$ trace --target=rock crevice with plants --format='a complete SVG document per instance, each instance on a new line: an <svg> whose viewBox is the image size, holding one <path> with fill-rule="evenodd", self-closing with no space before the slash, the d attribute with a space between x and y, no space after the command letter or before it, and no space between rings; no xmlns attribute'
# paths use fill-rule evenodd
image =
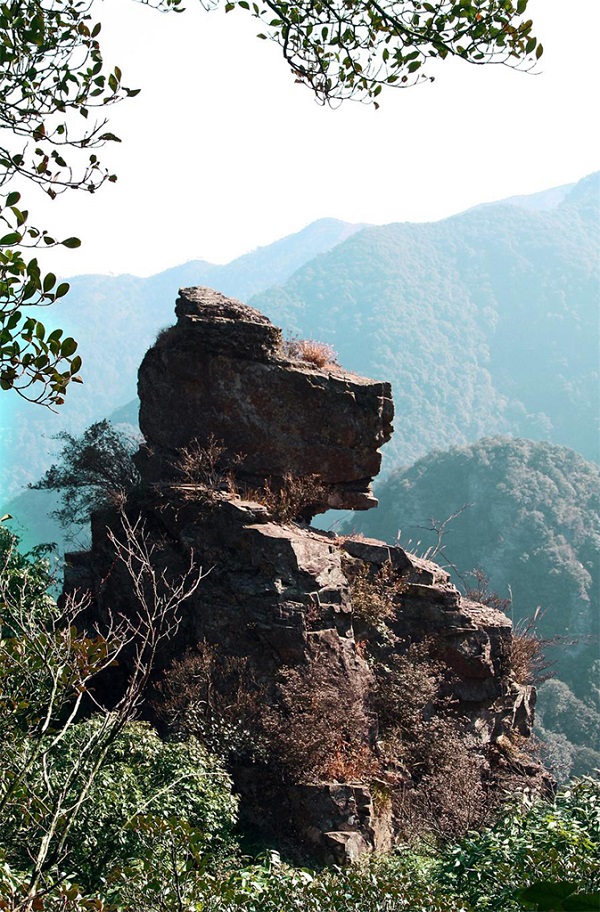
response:
<svg viewBox="0 0 600 912"><path fill-rule="evenodd" d="M402 549L372 539L343 537L311 527L310 519L329 508L366 509L376 503L369 486L380 465L379 447L391 437L393 408L390 385L345 372L325 345L283 342L280 330L254 309L205 288L182 289L176 308L178 323L161 334L139 368L140 424L145 440L136 458L142 481L124 505L94 513L92 551L71 556L65 588L86 584L95 595L89 623L106 620L109 612L136 615L132 576L115 565L109 534L118 536L123 513L144 526L158 571L180 574L193 562L208 574L183 606L179 629L158 651L150 700L154 720L175 740L193 734L224 759L235 779L244 817L331 862L346 862L426 830L445 836L461 834L488 821L507 788L551 789L551 780L522 747L531 732L536 691L513 661L512 624L503 613L461 596L443 569ZM112 669L105 689L118 692L123 667Z"/></svg>

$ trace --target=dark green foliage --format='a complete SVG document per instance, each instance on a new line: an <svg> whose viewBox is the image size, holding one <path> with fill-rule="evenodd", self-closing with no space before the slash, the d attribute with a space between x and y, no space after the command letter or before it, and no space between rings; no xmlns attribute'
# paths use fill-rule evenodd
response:
<svg viewBox="0 0 600 912"><path fill-rule="evenodd" d="M470 908L483 912L494 909L504 912L516 912L524 907L516 897L529 885L545 882L572 884L572 892L596 893L596 909L600 898L600 791L598 780L583 779L562 790L552 804L540 801L518 803L491 829L467 839L445 853L441 879L448 884L450 890L468 902ZM582 911L589 907L583 903L565 907ZM541 899L543 890L532 890L531 895ZM561 909L561 905L545 906L540 904L539 908ZM560 895L560 888L554 891L557 900Z"/></svg>
<svg viewBox="0 0 600 912"><path fill-rule="evenodd" d="M42 275L36 258L26 259L25 249L62 245L70 249L81 243L75 236L59 241L29 223L29 210L22 208L20 194L9 187L14 180L39 185L52 199L67 189L82 189L93 192L105 182L117 179L100 165L96 152L98 148L119 138L104 130L106 121L88 117L93 111L136 93L122 85L119 67L107 74L98 41L100 25L92 22L88 4L69 0L9 0L0 7L0 129L0 186L10 188L0 207L0 387L3 391L14 390L30 401L56 406L62 404L69 382L77 379L81 363L75 340L59 329L48 330L30 310L53 303L69 291L68 283L59 284L52 273Z"/></svg>
<svg viewBox="0 0 600 912"><path fill-rule="evenodd" d="M549 682L541 688L538 711L544 731L563 735L578 749L571 759L556 760L560 741L553 741L554 768L561 778L588 771L598 765L598 707L588 698L593 680L590 669L598 653L600 570L599 558L600 532L599 503L600 469L568 449L530 441L490 437L470 446L433 453L408 468L399 470L377 490L380 508L352 521L355 526L369 535L393 541L400 533L400 545L424 550L437 543L437 536L430 530L432 516L438 523L468 503L447 528L439 561L448 561L461 572L454 580L466 590L475 585L468 569L482 567L490 579L490 588L509 601L508 609L516 622L538 613L534 631L542 637L563 637L557 646L545 650L555 672L564 683ZM558 688L570 709L562 711L554 689Z"/></svg>
<svg viewBox="0 0 600 912"><path fill-rule="evenodd" d="M61 405L69 382L81 382L78 372L81 366L81 358L76 354L78 346L74 339L64 335L62 330L48 328L38 319L30 314L28 309L53 304L69 291L68 283L59 283L53 273L42 274L37 258L26 259L18 246L37 247L62 245L68 247L79 247L79 241L73 237L60 242L27 224L28 213L16 207L21 198L19 193L11 192L0 204L0 231L4 235L0 240L0 391L15 390L26 400L49 405Z"/></svg>
<svg viewBox="0 0 600 912"><path fill-rule="evenodd" d="M135 437L117 429L106 419L92 425L79 438L62 431L56 438L64 443L59 459L32 488L57 492L61 495L62 506L53 512L64 528L87 525L91 512L110 503L119 504L138 483L139 476L131 458L139 442Z"/></svg>
<svg viewBox="0 0 600 912"><path fill-rule="evenodd" d="M384 87L412 85L429 78L426 68L432 59L444 59L454 56L476 64L495 63L532 68L544 51L532 33L533 22L525 16L529 0L519 0L516 4L502 0L440 0L436 3L410 3L386 0L376 3L342 0L338 2L293 4L272 0L262 8L245 0L228 0L225 6L226 13L235 8L250 9L268 30L259 37L277 40L297 80L309 86L323 103L351 97L366 101L376 100Z"/></svg>

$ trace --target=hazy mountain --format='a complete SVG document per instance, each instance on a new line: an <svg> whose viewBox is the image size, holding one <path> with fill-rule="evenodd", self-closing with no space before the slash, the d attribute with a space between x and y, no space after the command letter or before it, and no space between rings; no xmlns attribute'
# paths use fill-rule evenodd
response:
<svg viewBox="0 0 600 912"><path fill-rule="evenodd" d="M431 531L454 513L458 514L447 526L436 561L449 564L459 587L472 586L474 581L467 571L480 567L490 576L491 588L502 597L511 598L511 613L518 623L540 611L536 629L543 637L564 637L556 646L547 650L555 664L558 679L541 687L540 719L546 732L551 732L555 762L576 772L600 765L600 708L592 699L592 684L598 674L600 610L600 468L567 448L521 439L487 438L469 446L431 453L411 466L395 472L376 491L381 506L351 519L352 527L369 535L400 543L421 553L437 544L437 535Z"/></svg>
<svg viewBox="0 0 600 912"><path fill-rule="evenodd" d="M576 185L572 183L531 194L512 196L499 201L505 204L519 206L530 209L545 210L551 209L560 204ZM481 204L484 206L497 205L497 202Z"/></svg>
<svg viewBox="0 0 600 912"><path fill-rule="evenodd" d="M522 198L516 204L494 203L433 224L402 224L366 229L333 220L318 221L302 231L220 267L199 260L145 279L132 276L79 276L72 280L72 294L46 313L48 324L67 326L80 341L86 384L72 389L58 416L6 395L0 402L0 484L7 498L43 472L57 446L47 437L64 428L75 433L134 399L138 364L158 329L173 322L173 304L179 285L207 283L243 298L276 282L284 283L252 299L287 330L333 342L344 364L366 374L392 380L397 408L396 433L386 458L387 465L409 462L433 448L476 439L487 433L513 433L567 443L589 457L596 457L598 411L597 312L597 178L591 177L571 189L561 188L533 195L535 205L555 208L529 209ZM135 415L135 405L129 405L127 420Z"/></svg>
<svg viewBox="0 0 600 912"><path fill-rule="evenodd" d="M138 365L160 329L174 322L174 306L178 288L191 285L209 285L235 297L245 299L276 282L283 282L302 264L339 243L363 227L332 219L321 219L299 232L221 266L214 265L201 260L190 262L150 277L86 275L72 278L70 295L45 313L47 325L62 326L78 340L84 363L84 386L72 388L59 414L31 406L14 396L4 395L0 403L0 489L7 496L20 490L24 484L39 477L57 447L47 438L64 428L76 434L97 419L101 419L136 395Z"/></svg>
<svg viewBox="0 0 600 912"><path fill-rule="evenodd" d="M515 434L571 446L588 458L598 459L600 401L598 379L599 286L599 175L593 175L573 187L554 208L541 209L503 203L481 207L434 224L397 224L366 229L302 267L282 286L259 294L250 302L276 321L305 336L317 337L335 346L344 366L368 375L392 381L397 414L395 436L386 451L387 465L410 462L436 448L472 441L487 434Z"/></svg>

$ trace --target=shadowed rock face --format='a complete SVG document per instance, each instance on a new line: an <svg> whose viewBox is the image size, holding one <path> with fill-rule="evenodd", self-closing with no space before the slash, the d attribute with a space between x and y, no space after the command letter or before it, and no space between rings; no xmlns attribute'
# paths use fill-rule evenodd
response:
<svg viewBox="0 0 600 912"><path fill-rule="evenodd" d="M373 502L368 484L380 465L378 447L390 437L393 406L389 385L283 358L280 331L255 310L207 289L185 289L177 302L178 323L159 338L140 368L141 425L149 447L138 456L144 482L124 506L131 523L143 527L159 573L176 580L191 563L211 570L182 607L176 635L160 644L153 673L168 680L174 662L205 647L226 664L214 667L209 687L229 707L236 706L236 686L226 662L235 660L250 673L246 696L252 699L255 715L239 717L252 736L267 742L260 759L236 753L232 769L245 816L308 848L328 862L348 862L366 852L388 850L411 818L410 794L418 795L430 746L413 762L408 757L421 728L450 706L455 727L429 727L426 742L443 741L448 731L456 740L440 778L450 775L455 761L474 771L470 782L500 792L508 774L541 789L549 784L540 768L516 757L511 738L530 735L536 690L518 680L511 664L512 626L506 615L462 597L443 568L377 540L337 537L301 523L283 521L270 506L216 485L181 484L174 467L178 450L196 440L202 445L217 437L232 452L246 455L239 475L258 487L288 475L316 475L325 485L327 503L312 504L313 512L328 505L365 508ZM119 539L123 518L115 508L93 515L91 553L71 556L64 589L85 585L94 595L89 621L102 624L113 612L135 618L141 607L125 563L117 561L106 530L112 528ZM128 666L125 655L106 683L109 698L117 695Z"/></svg>
<svg viewBox="0 0 600 912"><path fill-rule="evenodd" d="M285 476L317 476L325 489L324 503L315 504L315 512L331 507L343 509L366 509L377 504L369 486L381 467L380 447L391 437L393 410L390 385L364 378L332 365L321 368L303 361L290 360L283 355L281 331L255 309L206 288L182 289L176 307L178 322L148 351L139 371L140 426L148 445L147 455L139 455L138 464L145 481L164 481L171 477L178 450L194 441L204 447L212 435L231 453L244 457L235 475L257 485L267 480L276 487Z"/></svg>

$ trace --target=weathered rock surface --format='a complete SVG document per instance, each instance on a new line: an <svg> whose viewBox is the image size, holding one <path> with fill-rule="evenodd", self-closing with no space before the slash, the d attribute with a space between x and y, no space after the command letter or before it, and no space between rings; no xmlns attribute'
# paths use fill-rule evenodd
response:
<svg viewBox="0 0 600 912"><path fill-rule="evenodd" d="M393 410L390 384L369 380L330 365L323 369L304 361L291 361L283 356L281 331L254 309L206 288L181 289L176 308L178 322L148 351L139 371L140 426L147 442L146 457L139 457L139 468L146 481L164 481L172 473L178 450L194 441L205 447L212 434L232 454L242 455L243 461L235 474L256 484L269 478L276 486L286 474L302 477L317 475L327 491L325 503L314 506L365 509L376 504L370 489L371 480L379 472L381 457L378 448L391 437Z"/></svg>
<svg viewBox="0 0 600 912"><path fill-rule="evenodd" d="M430 562L375 540L341 539L303 524L279 521L272 507L217 488L178 484L172 468L179 448L214 434L233 451L247 454L241 472L258 481L293 474L318 475L329 488L330 502L365 505L369 482L379 465L378 447L389 435L392 410L389 385L284 360L279 354L280 332L257 312L205 289L183 291L177 306L179 321L148 353L140 370L141 424L150 451L141 461L145 485L125 506L132 521L141 516L160 568L172 576L185 572L191 555L208 573L195 594L184 604L178 633L159 651L155 674L158 678L189 650L206 643L220 658L240 660L251 673L251 696L259 706L249 726L266 747L260 760L237 756L232 769L248 816L270 824L330 862L351 861L365 852L390 848L400 827L393 797L418 787L418 776L409 767L396 730L396 748L382 747L386 734L377 706L390 682L389 668L415 644L428 644L443 670L435 700L447 701L465 741L465 750L478 758L484 779L494 782L494 769L516 765L510 755L513 734L529 735L536 691L515 680L511 668L512 625L505 615L461 597L444 570ZM109 610L135 615L137 608L130 579L109 545L106 528L120 529L117 511L94 515L92 551L75 556L64 583L67 590L84 581L94 592L94 619L107 617ZM367 582L391 573L391 607L379 618L365 620L352 574L357 567ZM231 705L234 699L229 671L210 683ZM410 717L422 697L404 689ZM520 768L524 779L541 775L535 764ZM425 726L435 709L432 705L417 714Z"/></svg>

